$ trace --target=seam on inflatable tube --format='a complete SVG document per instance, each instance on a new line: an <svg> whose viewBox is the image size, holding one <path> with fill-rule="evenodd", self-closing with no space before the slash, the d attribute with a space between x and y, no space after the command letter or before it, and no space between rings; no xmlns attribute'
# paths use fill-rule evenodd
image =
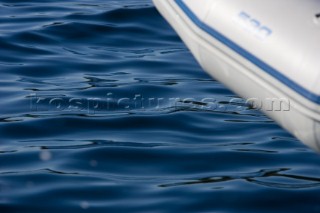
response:
<svg viewBox="0 0 320 213"><path fill-rule="evenodd" d="M209 26L200 20L189 8L182 0L174 0L177 4L185 13L191 20L195 24L200 28L225 45L249 61L259 68L264 71L296 92L307 99L317 104L320 104L320 96L304 88L281 73L252 54L235 43L213 28Z"/></svg>

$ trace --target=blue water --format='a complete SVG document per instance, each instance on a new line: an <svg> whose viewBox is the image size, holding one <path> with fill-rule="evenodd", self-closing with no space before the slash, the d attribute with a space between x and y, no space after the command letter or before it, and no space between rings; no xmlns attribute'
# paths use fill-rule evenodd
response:
<svg viewBox="0 0 320 213"><path fill-rule="evenodd" d="M306 147L263 114L242 103L232 92L206 74L200 67L176 34L158 13L149 0L73 0L69 1L29 0L0 0L0 95L1 99L0 106L0 212L40 212L211 212L224 213L289 212L320 212L320 155Z"/></svg>

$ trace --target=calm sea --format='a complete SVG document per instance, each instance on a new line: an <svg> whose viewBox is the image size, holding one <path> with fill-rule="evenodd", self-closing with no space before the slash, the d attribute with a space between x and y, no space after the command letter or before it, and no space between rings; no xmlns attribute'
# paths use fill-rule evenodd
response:
<svg viewBox="0 0 320 213"><path fill-rule="evenodd" d="M233 93L205 73L176 34L155 9L150 0L55 0L0 0L0 209L0 213L112 212L158 212L183 212L248 213L277 212L281 213L306 212L320 212L320 155L306 147L263 114L249 107Z"/></svg>

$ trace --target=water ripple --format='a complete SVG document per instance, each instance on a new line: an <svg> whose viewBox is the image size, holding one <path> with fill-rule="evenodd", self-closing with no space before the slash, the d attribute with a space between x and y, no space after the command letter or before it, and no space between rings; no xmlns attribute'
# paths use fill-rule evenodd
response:
<svg viewBox="0 0 320 213"><path fill-rule="evenodd" d="M272 120L253 108L203 71L177 35L157 11L150 0L91 0L67 1L32 0L0 0L0 65L1 69L0 88L0 140L0 212L55 212L59 211L118 212L258 212L320 212L319 197L320 188L319 155L310 150L278 126Z"/></svg>
<svg viewBox="0 0 320 213"><path fill-rule="evenodd" d="M273 188L276 188L293 189L291 190L309 188L320 187L320 178L316 178L296 175L282 174L284 172L290 169L282 168L284 169L270 170L262 170L258 172L251 173L240 175L221 176L209 177L201 178L195 181L190 181L177 183L167 184L160 185L160 187L170 187L187 185L206 184L213 184L223 182L233 181L237 180L241 180L256 184ZM270 182L259 180L260 179L267 179L274 177L279 177L288 179L292 179L296 181L302 181L306 183L299 183L295 184L291 183L290 184L282 183ZM290 182L290 180L286 180L286 182ZM307 183L311 181L313 183Z"/></svg>

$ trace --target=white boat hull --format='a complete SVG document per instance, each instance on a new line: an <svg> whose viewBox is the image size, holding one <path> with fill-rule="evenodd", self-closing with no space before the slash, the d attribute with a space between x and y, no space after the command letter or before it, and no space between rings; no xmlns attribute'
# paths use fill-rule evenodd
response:
<svg viewBox="0 0 320 213"><path fill-rule="evenodd" d="M310 79L302 75L298 78L294 74L295 70L289 70L297 67L290 64L285 67L288 73L272 73L272 67L276 67L278 63L282 63L272 59L272 53L269 41L265 41L266 37L270 36L269 33L274 33L271 28L263 29L264 25L261 25L263 35L256 32L250 32L250 26L242 26L238 29L235 25L235 33L238 33L239 37L243 36L247 43L240 43L223 36L223 32L217 31L204 21L205 17L210 17L210 11L217 7L212 5L212 2L220 0L205 1L201 3L207 4L203 9L204 13L202 18L200 8L191 8L194 2L200 4L199 0L154 0L155 5L161 13L173 27L184 41L200 64L208 73L221 82L241 97L252 100L258 104L261 110L307 145L319 151L320 149L320 100L317 92L320 92L320 63L313 66L319 70L310 77ZM267 56L261 55L258 57L252 54L256 47L251 43L257 43L258 48L267 47ZM307 69L311 73L313 67L308 61L303 63L302 69ZM220 20L226 24L239 22L233 16L231 21ZM246 44L251 47L252 51L246 49ZM265 64L270 58L271 64ZM229 26L228 33L233 28ZM297 79L304 81L296 83ZM240 16L244 8L239 11ZM267 70L270 66L271 71ZM292 58L295 59L294 53Z"/></svg>

